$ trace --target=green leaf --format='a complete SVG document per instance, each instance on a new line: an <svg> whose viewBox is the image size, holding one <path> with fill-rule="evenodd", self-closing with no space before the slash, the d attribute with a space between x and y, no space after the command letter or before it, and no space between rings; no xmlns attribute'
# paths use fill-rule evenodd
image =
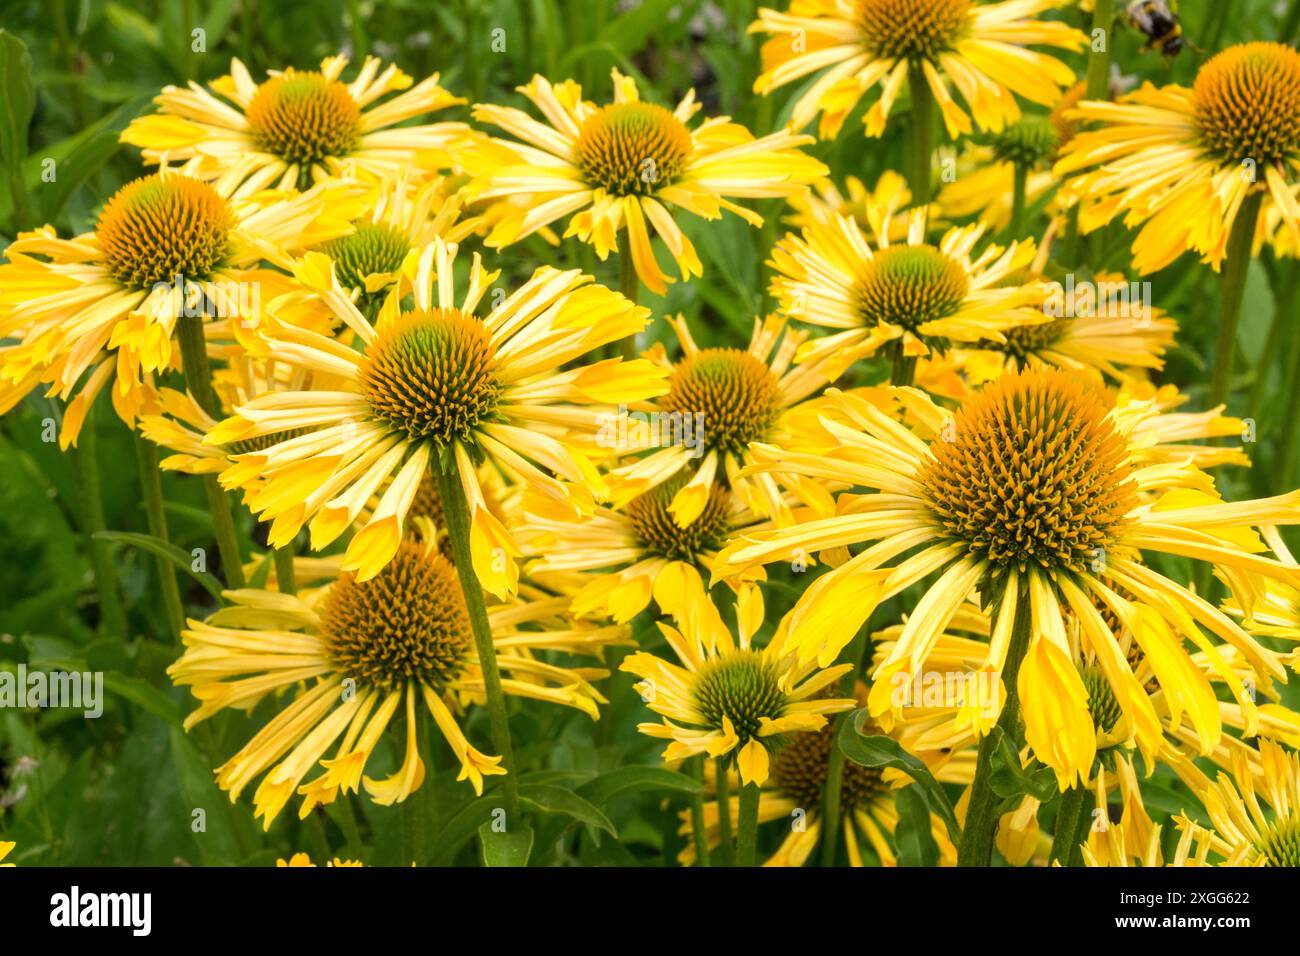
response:
<svg viewBox="0 0 1300 956"><path fill-rule="evenodd" d="M887 767L907 773L920 786L921 794L931 810L941 816L954 843L960 840L960 831L951 802L942 787L922 761L902 748L898 742L889 737L881 735L864 735L859 727L868 715L864 708L854 713L852 719L844 721L837 735L837 745L851 761L869 767Z"/></svg>
<svg viewBox="0 0 1300 956"><path fill-rule="evenodd" d="M0 30L0 161L12 171L19 168L27 153L28 128L34 111L35 99L30 73L30 61L26 47L22 40L5 30Z"/></svg>
<svg viewBox="0 0 1300 956"><path fill-rule="evenodd" d="M220 600L222 595L222 586L219 580L209 572L193 570L191 556L176 545L148 534L128 532L104 531L95 533L95 538L112 542L128 544L169 560L201 585L215 598Z"/></svg>
<svg viewBox="0 0 1300 956"><path fill-rule="evenodd" d="M600 809L576 793L556 786L546 785L528 785L520 787L520 801L536 811L548 814L557 814L567 816L577 821L604 831L616 837L617 833L613 824Z"/></svg>
<svg viewBox="0 0 1300 956"><path fill-rule="evenodd" d="M169 735L171 756L176 771L181 797L189 812L190 829L204 865L219 865L239 859L243 855L240 850L231 805L226 795L217 786L207 760L178 726L172 726ZM195 810L202 810L203 827L196 830Z"/></svg>
<svg viewBox="0 0 1300 956"><path fill-rule="evenodd" d="M1057 786L1055 776L1051 769L1040 764L1036 760L1032 761L1029 768L1022 768L1019 755L1001 727L994 727L990 734L994 744L991 768L990 784L995 794L1004 798L1016 798L1027 794L1042 802L1046 802L1057 794Z"/></svg>
<svg viewBox="0 0 1300 956"><path fill-rule="evenodd" d="M650 790L660 790L691 794L699 792L701 784L689 776L660 767L642 766L627 766L611 771L586 782L577 788L577 793L594 804L602 807L615 797L628 792Z"/></svg>
<svg viewBox="0 0 1300 956"><path fill-rule="evenodd" d="M41 147L38 155L30 157L24 168L24 175L28 185L40 195L43 221L53 222L76 190L93 176L122 146L119 139L122 130L152 103L149 95L135 97L79 132L53 144ZM50 158L55 162L56 179L52 182L44 183L42 163Z"/></svg>
<svg viewBox="0 0 1300 956"><path fill-rule="evenodd" d="M672 8L680 5L680 0L645 0L619 17L606 28L603 35L604 40L624 54L630 54L640 49L652 35L663 31L667 17Z"/></svg>
<svg viewBox="0 0 1300 956"><path fill-rule="evenodd" d="M503 832L495 832L491 822L485 822L478 829L484 865L490 867L522 867L527 865L533 844L534 835L531 827L523 825L513 831Z"/></svg>
<svg viewBox="0 0 1300 956"><path fill-rule="evenodd" d="M143 680L105 671L103 679L105 688L114 694L163 719L176 726L181 724L180 710L175 702L163 692Z"/></svg>
<svg viewBox="0 0 1300 956"><path fill-rule="evenodd" d="M471 839L481 826L490 821L493 811L503 806L503 796L499 790L493 790L471 801L458 811L441 826L429 849L428 859L431 866L449 865L461 848Z"/></svg>
<svg viewBox="0 0 1300 956"><path fill-rule="evenodd" d="M1265 361L1264 350L1267 341L1269 329L1275 313L1274 298L1264 266L1257 259L1249 265L1240 314L1240 323L1238 329L1238 342L1251 367L1256 367Z"/></svg>
<svg viewBox="0 0 1300 956"><path fill-rule="evenodd" d="M905 787L895 792L895 802L898 810L899 820L894 834L899 856L899 865L913 867L933 867L939 864L939 848L931 830L931 814L924 798L917 787Z"/></svg>

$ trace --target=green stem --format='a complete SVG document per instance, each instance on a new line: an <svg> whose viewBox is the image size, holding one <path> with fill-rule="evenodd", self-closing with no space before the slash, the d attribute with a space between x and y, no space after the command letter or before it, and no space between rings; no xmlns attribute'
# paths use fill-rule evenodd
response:
<svg viewBox="0 0 1300 956"><path fill-rule="evenodd" d="M399 822L402 858L401 865L424 865L428 859L429 839L436 819L430 799L433 787L433 766L429 751L430 732L428 711L420 706L415 709L416 735L420 757L426 769L426 777L420 787L399 805Z"/></svg>
<svg viewBox="0 0 1300 956"><path fill-rule="evenodd" d="M756 783L741 784L739 795L739 814L736 850L736 866L752 868L756 865L757 833L758 814L760 799L760 788Z"/></svg>
<svg viewBox="0 0 1300 956"><path fill-rule="evenodd" d="M1286 406L1281 419L1283 433L1278 456L1275 460L1275 469L1281 473L1281 491L1294 487L1293 481L1296 468L1295 446L1300 435L1300 350L1300 336L1295 336L1291 348L1292 352L1289 371L1286 381L1288 385Z"/></svg>
<svg viewBox="0 0 1300 956"><path fill-rule="evenodd" d="M931 174L933 94L922 71L914 67L908 70L912 115L911 153L909 160L909 184L912 194L913 208L927 208L931 198Z"/></svg>
<svg viewBox="0 0 1300 956"><path fill-rule="evenodd" d="M347 0L347 8L350 32L353 48L353 59L358 62L363 62L368 51L368 42L360 6L359 0Z"/></svg>
<svg viewBox="0 0 1300 956"><path fill-rule="evenodd" d="M1115 18L1115 0L1096 0L1092 23L1093 32L1100 30L1105 31L1104 49L1100 50L1092 49L1089 56L1086 75L1087 89L1086 98L1090 100L1109 99L1111 50L1113 38L1111 34Z"/></svg>
<svg viewBox="0 0 1300 956"><path fill-rule="evenodd" d="M165 542L170 542L164 506L161 478L158 462L157 446L137 432L135 438L137 460L149 531L151 535ZM166 558L159 555L155 560L168 623L173 640L179 640L181 631L185 626L184 610L174 564Z"/></svg>
<svg viewBox="0 0 1300 956"><path fill-rule="evenodd" d="M620 281L620 291L624 297L633 303L638 303L639 295L640 281L630 249L630 238L625 237L625 248L619 253ZM626 359L633 359L637 357L636 338L635 332L622 340L620 354Z"/></svg>
<svg viewBox="0 0 1300 956"><path fill-rule="evenodd" d="M438 474L440 496L454 563L460 579L472 625L479 662L483 675L493 743L502 758L502 765L506 771L502 783L508 820L513 824L519 820L519 803L517 777L505 700L482 588L473 567L470 544L471 519L465 494L453 462L446 471Z"/></svg>
<svg viewBox="0 0 1300 956"><path fill-rule="evenodd" d="M978 752L976 768L958 853L958 866L975 867L991 865L1000 799L993 791L991 784L994 737L989 733L982 741ZM997 724L1018 749L1020 722L1017 680L1020 667L1029 645L1033 625L1028 596L1023 590L1019 595L1011 639L1001 677L1006 688L1007 698Z"/></svg>
<svg viewBox="0 0 1300 956"><path fill-rule="evenodd" d="M233 590L245 587L246 581L243 569L243 558L239 544L229 497L215 475L203 475L204 490L212 520L223 572L227 586Z"/></svg>
<svg viewBox="0 0 1300 956"><path fill-rule="evenodd" d="M704 820L704 797L701 790L692 796L690 808L694 844L696 853L696 866L707 867L711 865L710 854ZM703 780L703 763L705 759L701 754L687 759L687 772L698 781Z"/></svg>
<svg viewBox="0 0 1300 956"><path fill-rule="evenodd" d="M96 538L96 534L106 530L97 459L97 435L92 409L79 434L78 446L73 453L74 476L81 501L80 514L91 560L99 602L101 629L109 635L125 639L127 635L127 621L116 571L107 542Z"/></svg>
<svg viewBox="0 0 1300 956"><path fill-rule="evenodd" d="M223 417L219 398L212 385L202 316L181 315L178 319L177 330L187 388L201 408L216 420ZM236 590L245 586L242 559L229 496L221 487L216 475L204 475L203 482L227 585Z"/></svg>
<svg viewBox="0 0 1300 956"><path fill-rule="evenodd" d="M1014 167L1013 192L1011 218L1009 227L1010 237L1013 241L1018 241L1024 238L1027 181L1029 168L1025 163L1015 162Z"/></svg>
<svg viewBox="0 0 1300 956"><path fill-rule="evenodd" d="M837 854L842 799L843 779L846 757L840 747L832 746L828 760L826 781L823 792L822 818L823 822L820 849L820 866L831 867L835 865ZM852 668L841 680L841 697L854 697L854 686L861 667L870 626L868 621L859 631L847 647L841 658L843 662L853 664ZM851 714L841 714L833 723L833 733L837 733L842 722L851 718Z"/></svg>
<svg viewBox="0 0 1300 956"><path fill-rule="evenodd" d="M181 25L180 31L183 78L188 81L194 79L197 74L197 56L193 48L193 40L191 31L198 26L195 0L183 0L182 4Z"/></svg>
<svg viewBox="0 0 1300 956"><path fill-rule="evenodd" d="M1232 370L1235 357L1237 332L1256 228L1264 193L1259 189L1249 194L1239 208L1228 242L1222 282L1222 298L1209 403L1211 407L1226 403L1230 393Z"/></svg>
<svg viewBox="0 0 1300 956"><path fill-rule="evenodd" d="M730 809L730 789L726 757L717 757L715 761L715 792L719 815L719 832L720 840L717 855L719 866L727 867L732 866L735 858L735 848L733 842Z"/></svg>
<svg viewBox="0 0 1300 956"><path fill-rule="evenodd" d="M294 565L294 550L291 543L281 548L273 549L273 558L276 575L277 589L280 593L293 595L297 593Z"/></svg>
<svg viewBox="0 0 1300 956"><path fill-rule="evenodd" d="M1076 865L1081 858L1079 845L1082 841L1081 832L1091 820L1088 808L1091 794L1085 785L1077 785L1061 794L1049 860L1058 862L1063 866Z"/></svg>
<svg viewBox="0 0 1300 956"><path fill-rule="evenodd" d="M918 357L914 355L910 356L903 354L901 342L897 342L892 358L890 384L895 386L904 387L911 386L914 382Z"/></svg>

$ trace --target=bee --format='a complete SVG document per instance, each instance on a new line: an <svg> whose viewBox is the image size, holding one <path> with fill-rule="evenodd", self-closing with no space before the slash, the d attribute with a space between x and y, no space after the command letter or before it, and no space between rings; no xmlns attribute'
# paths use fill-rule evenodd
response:
<svg viewBox="0 0 1300 956"><path fill-rule="evenodd" d="M1145 48L1157 50L1170 59L1181 51L1184 44L1179 16L1177 0L1130 0L1126 9L1126 16L1130 25L1148 38Z"/></svg>

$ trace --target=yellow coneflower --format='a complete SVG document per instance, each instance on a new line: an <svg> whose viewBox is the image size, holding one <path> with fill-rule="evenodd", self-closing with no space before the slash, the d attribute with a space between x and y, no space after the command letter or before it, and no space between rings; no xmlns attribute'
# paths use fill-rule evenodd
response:
<svg viewBox="0 0 1300 956"><path fill-rule="evenodd" d="M177 685L190 687L201 705L185 719L186 729L226 708L248 710L271 695L281 708L252 739L217 771L217 782L235 800L254 779L263 776L255 795L256 812L268 827L296 790L303 798L300 815L362 785L377 804L402 802L425 777L417 740L417 709L426 708L462 766L460 776L481 793L484 776L505 773L499 759L474 749L459 727L451 707L483 698L485 686L463 593L455 569L427 537L411 537L402 542L392 560L367 581L345 571L327 585L294 595L255 589L226 592L233 604L182 632L186 652L167 670ZM563 667L541 661L533 652L545 649L600 656L602 646L628 641L621 628L558 631L534 630L535 625L554 616L553 604L520 602L490 608L488 615L505 693L575 707L594 718L603 699L590 682L607 676L607 670ZM374 748L399 711L405 716L405 755L400 769L381 781L362 776ZM323 772L302 783L318 763ZM342 737L333 758L324 755Z"/></svg>
<svg viewBox="0 0 1300 956"><path fill-rule="evenodd" d="M587 514L535 494L525 505L525 515L516 532L526 554L537 556L526 565L529 574L580 573L585 583L573 593L573 611L578 616L608 616L619 622L629 621L654 601L663 613L675 617L700 612L700 605L708 599L704 576L711 575L716 554L734 534L747 528L773 526L745 507L726 487L715 483L709 490L704 509L689 525L681 526L670 509L676 493L686 479L681 475L647 491L618 508L603 506Z"/></svg>
<svg viewBox="0 0 1300 956"><path fill-rule="evenodd" d="M950 138L972 132L972 118L979 128L998 130L1021 117L1016 95L1049 108L1076 79L1071 69L1053 56L1025 48L1042 45L1076 52L1088 42L1083 34L1063 23L1031 18L1064 5L1064 0L1010 0L998 3L979 3L974 0L792 0L787 13L762 7L749 31L771 34L762 47L763 72L753 84L754 91L762 94L815 73L821 74L794 100L792 127L802 129L820 112L820 136L833 138L866 91L880 85L880 94L862 118L867 136L882 136L893 104L906 82L929 90L939 104ZM969 114L954 100L949 85L964 99Z"/></svg>
<svg viewBox="0 0 1300 956"><path fill-rule="evenodd" d="M649 708L663 718L662 723L642 723L638 729L648 736L670 740L663 757L670 762L702 753L737 767L742 785L761 785L770 777L771 755L784 735L818 731L827 725L826 715L852 710L856 703L852 698L829 698L818 695L850 669L851 665L821 668L813 661L797 663L783 623L766 647L756 648L751 642L763 622L763 605L757 586L742 586L736 603L737 631L734 636L710 603L697 615L683 615L680 630L661 621L658 626L681 665L640 650L626 657L619 668L642 678L635 688Z"/></svg>
<svg viewBox="0 0 1300 956"><path fill-rule="evenodd" d="M1057 175L1077 174L1064 187L1083 203L1079 226L1088 232L1123 214L1126 226L1142 226L1133 243L1133 266L1144 274L1163 268L1185 251L1193 250L1217 270L1224 259L1235 220L1246 210L1254 217L1262 200L1265 223L1252 223L1250 235L1257 243L1265 237L1267 220L1280 221L1290 231L1293 241L1300 239L1300 206L1295 193L1300 180L1300 52L1278 43L1253 42L1230 47L1205 62L1191 88L1174 85L1157 88L1147 84L1115 103L1086 101L1068 115L1083 124L1096 123L1101 127L1077 134L1054 169Z"/></svg>
<svg viewBox="0 0 1300 956"><path fill-rule="evenodd" d="M151 411L140 415L140 431L149 440L173 453L159 462L160 468L191 474L219 474L231 467L230 455L251 451L283 438L268 436L249 445L237 442L227 445L209 444L204 439L220 423L202 408L191 393L161 386L154 394ZM212 372L213 387L227 413L269 390L283 390L301 387L306 377L302 370L288 367L271 359L255 359L239 344L223 346L209 342L209 353L220 357L224 363Z"/></svg>
<svg viewBox="0 0 1300 956"><path fill-rule="evenodd" d="M802 867L825 839L840 840L840 835L823 833L822 806L834 740L834 728L827 726L815 732L794 735L771 757L770 774L759 793L758 824L784 823L788 831L777 848L762 864L771 867ZM897 866L897 849L893 839L899 818L894 798L896 783L889 780L886 771L845 761L841 783L842 835L850 867L865 866L869 857L863 853L863 841L879 866ZM715 791L703 805L703 836L710 850L720 844L722 806ZM940 865L952 866L957 856L942 819L932 815L931 834L940 851ZM936 774L940 781L969 785L972 762L954 761ZM679 854L679 861L688 866L698 861L693 839ZM695 836L689 809L681 813L680 835ZM733 827L738 821L738 800L728 799Z"/></svg>
<svg viewBox="0 0 1300 956"><path fill-rule="evenodd" d="M447 179L436 175L419 176L407 170L399 176L383 180L376 188L375 200L369 214L354 223L353 231L327 243L319 249L333 261L340 286L351 294L362 312L368 315L378 308L386 292L397 290L400 271L409 258L437 237L449 242L459 242L482 225L477 217L459 220L464 194Z"/></svg>
<svg viewBox="0 0 1300 956"><path fill-rule="evenodd" d="M828 174L826 167L797 149L813 140L786 130L755 139L744 127L718 116L691 128L687 124L700 108L692 91L672 110L641 100L635 81L613 70L614 101L604 107L583 99L581 86L569 80L554 86L540 75L518 90L533 102L546 120L543 124L517 109L485 104L474 106L474 118L500 127L520 141L490 138L466 149L456 157L475 178L470 192L479 201L527 194L533 201L501 217L485 242L492 247L506 246L561 218L571 216L566 233L591 244L602 260L619 248L619 233L626 229L627 248L642 283L662 295L671 279L660 270L650 243L651 230L660 236L686 279L703 271L693 245L674 220L671 206L713 220L728 209L756 227L763 222L760 216L727 198L783 198Z"/></svg>
<svg viewBox="0 0 1300 956"><path fill-rule="evenodd" d="M1115 767L1122 810L1118 820L1112 820L1105 767L1100 768L1094 781L1095 813L1084 844L1081 848L1084 865L1092 867L1127 867L1137 865L1154 868L1163 865L1160 841L1161 827L1153 822L1147 813L1132 763L1120 757ZM1187 847L1180 845L1170 866L1186 866Z"/></svg>
<svg viewBox="0 0 1300 956"><path fill-rule="evenodd" d="M412 276L372 323L357 309L328 257L312 252L300 262L296 274L361 342L359 350L310 331L283 324L262 328L265 352L320 377L313 389L266 393L244 404L206 436L208 444L227 445L300 429L314 430L232 458L237 465L222 476L228 486L256 480L260 485L248 504L264 520L273 520L269 539L277 547L310 523L313 550L324 548L352 525L375 490L395 474L369 522L350 540L344 565L362 580L375 576L395 552L404 534L404 522L422 476L431 466L458 475L471 511L474 569L486 589L499 596L515 589L518 549L506 527L486 509L473 462L486 456L547 495L586 502L606 489L590 461L564 440L571 428L595 433L600 414L595 403L641 400L664 391L663 372L646 361L609 360L562 371L561 366L645 327L647 312L574 270L565 273L545 266L482 318L475 312L498 273L488 273L475 255L464 294L458 304L454 274L457 245L437 239L409 261ZM413 293L413 310L398 311L406 291Z"/></svg>
<svg viewBox="0 0 1300 956"><path fill-rule="evenodd" d="M1300 756L1266 739L1260 739L1257 771L1243 752L1234 754L1232 775L1220 772L1216 781L1211 781L1196 765L1186 758L1172 760L1173 766L1204 807L1210 822L1209 828L1201 827L1183 814L1175 819L1184 835L1190 830L1224 866L1281 867L1300 867Z"/></svg>
<svg viewBox="0 0 1300 956"><path fill-rule="evenodd" d="M1024 655L1018 683L1045 700L1086 702L1087 689L1071 658L1064 611L1077 618L1082 645L1094 655L1124 712L1140 727L1145 696L1100 605L1132 634L1169 695L1169 707L1188 713L1197 701L1181 697L1179 673L1193 665L1182 641L1194 644L1240 704L1249 733L1258 722L1257 706L1236 668L1249 667L1257 685L1285 674L1281 659L1198 595L1141 562L1142 551L1161 552L1215 564L1239 593L1252 591L1258 577L1296 583L1298 572L1270 556L1252 526L1300 523L1300 493L1237 503L1221 502L1210 493L1212 482L1187 462L1150 461L1096 389L1061 371L1028 369L1001 377L951 414L932 406L924 433L901 425L869 403L846 396L842 410L854 427L825 423L840 445L829 454L800 454L755 445L756 470L776 468L829 478L874 491L841 499L838 516L748 536L725 549L717 564L741 569L824 549L867 543L870 547L811 584L792 611L789 640L802 660L832 661L882 599L938 573L917 604L890 655L875 671L915 675L954 614L974 594L993 612L994 626L983 666L1001 674L1015 634ZM1205 632L1235 648L1240 661L1228 662ZM1062 785L1081 772L1077 762L1063 762Z"/></svg>
<svg viewBox="0 0 1300 956"><path fill-rule="evenodd" d="M984 230L978 225L950 229L935 246L926 242L926 217L923 209L911 212L906 243L896 245L888 240L891 217L886 211L876 232L875 249L854 220L843 217L805 227L798 236L789 234L774 247L770 264L776 271L769 291L779 299L782 311L793 319L838 331L803 344L796 359L801 363L836 356L827 373L833 377L856 360L888 346L895 358L909 361L954 342L1001 341L1006 329L1046 322L1041 305L1051 288L1044 282L1017 282L1014 277L1035 257L1034 241L1014 242L1007 248L989 244L978 256L971 256Z"/></svg>
<svg viewBox="0 0 1300 956"><path fill-rule="evenodd" d="M292 855L287 861L282 858L278 858L276 864L277 868L315 868L316 864L312 862L310 856L303 851ZM363 867L365 864L358 860L342 859L335 857L324 865L328 867Z"/></svg>
<svg viewBox="0 0 1300 956"><path fill-rule="evenodd" d="M1028 365L1051 366L1091 375L1102 373L1118 380L1138 370L1163 369L1165 352L1173 343L1178 323L1159 309L1142 300L1142 293L1118 274L1098 273L1094 278L1069 288L1056 284L1051 285L1042 309L1048 320L1040 324L1020 326L1003 331L1001 341L975 343L973 348L956 350L954 358L972 384L977 385L996 377L1005 369Z"/></svg>
<svg viewBox="0 0 1300 956"><path fill-rule="evenodd" d="M1065 92L1047 115L1029 115L978 142L965 144L955 158L955 177L943 184L935 198L936 207L949 219L959 219L974 216L991 230L1003 230L1011 224L1015 199L1017 167L1024 169L1024 201L1029 207L1043 199L1048 213L1054 217L1061 213L1067 202L1056 191L1061 181L1049 169L1062 147L1072 138L1078 126L1064 116L1067 111L1073 109L1086 93L1086 83L1079 82Z"/></svg>
<svg viewBox="0 0 1300 956"><path fill-rule="evenodd" d="M791 195L786 201L795 212L785 220L793 227L800 229L818 223L832 223L837 216L852 218L862 228L876 234L883 232L887 219L890 241L904 241L907 235L908 219L895 214L911 205L913 196L902 175L892 170L885 170L870 189L855 176L845 176L843 191L830 179L821 180L805 191Z"/></svg>
<svg viewBox="0 0 1300 956"><path fill-rule="evenodd" d="M250 269L264 259L290 266L292 254L350 231L349 220L359 212L360 192L356 184L327 182L301 194L263 193L233 202L211 185L169 170L140 178L122 187L107 203L94 230L71 239L59 239L50 225L21 235L7 248L8 263L0 267L0 338L18 337L18 344L0 348L0 412L7 411L38 385L49 384L49 393L69 401L60 436L61 446L73 445L92 403L111 381L114 408L130 425L150 398L152 375L174 366L179 355L172 343L179 316L189 309L200 315L215 308L226 320L257 323L263 271Z"/></svg>
<svg viewBox="0 0 1300 956"><path fill-rule="evenodd" d="M1254 677L1231 646L1190 655L1190 663L1167 667L1159 656L1149 659L1133 634L1109 607L1093 601L1144 695L1135 693L1132 682L1110 683L1116 668L1105 666L1082 632L1079 616L1068 610L1063 613L1068 665L1078 672L1084 695L1063 698L1054 684L1021 684L1020 701L1029 753L1061 775L1090 779L1103 753L1110 760L1136 748L1141 751L1149 771L1162 759L1164 737L1186 743L1216 763L1227 767L1239 740L1221 733L1224 728L1266 736L1292 743L1300 741L1300 715L1279 703L1262 702L1249 714L1236 702L1217 699L1215 686L1224 683L1213 666L1216 657L1247 682ZM890 661L905 625L893 625L872 636L878 675L869 698L870 714L883 727L916 751L949 751L969 747L987 732L997 718L1007 695L998 673L986 667L993 627L988 615L969 602L958 609L944 633L937 638L914 678L903 660ZM1275 697L1268 684L1256 696Z"/></svg>
<svg viewBox="0 0 1300 956"><path fill-rule="evenodd" d="M350 84L340 80L349 58L339 55L322 60L320 71L272 70L262 83L256 83L241 60L231 59L231 73L212 82L207 90L192 81L186 89L167 85L156 99L160 112L134 119L122 134L122 141L141 148L146 164L182 161L185 173L214 182L224 193L242 195L270 186L286 190L305 188L324 176L341 174L370 179L391 178L413 164L418 154L449 149L469 134L465 123L448 122L411 126L397 124L465 102L439 86L437 73L412 86L412 78L391 64L380 72L381 60L368 56Z"/></svg>
<svg viewBox="0 0 1300 956"><path fill-rule="evenodd" d="M1252 601L1245 607L1237 595L1231 593L1224 603L1224 610L1235 618L1244 620L1244 624L1253 634L1286 640L1297 645L1297 649L1290 656L1288 662L1292 670L1300 674L1300 586L1272 580L1264 580L1262 593L1255 594ZM1262 535L1270 548L1286 565L1300 567L1275 527L1262 528Z"/></svg>
<svg viewBox="0 0 1300 956"><path fill-rule="evenodd" d="M787 328L785 317L775 313L755 322L747 348L699 348L683 316L668 320L682 348L682 358L672 363L660 344L646 354L668 371L668 392L653 403L652 420L659 423L656 445L668 445L632 462L611 467L608 478L614 502L621 504L678 478L667 508L675 522L685 529L704 513L717 485L723 485L752 513L788 524L791 512L782 485L809 506L828 514L833 511L833 502L822 484L793 475L761 475L750 478L739 477L740 468L752 461L748 452L750 442L781 443L788 435L787 419L797 405L827 384L839 359L828 354L795 366L792 361L808 333Z"/></svg>

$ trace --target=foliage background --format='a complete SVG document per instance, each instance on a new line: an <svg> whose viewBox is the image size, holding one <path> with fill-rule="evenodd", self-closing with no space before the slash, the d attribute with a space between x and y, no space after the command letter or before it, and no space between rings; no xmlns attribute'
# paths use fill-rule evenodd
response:
<svg viewBox="0 0 1300 956"><path fill-rule="evenodd" d="M727 113L760 135L783 123L799 84L762 99L751 94L760 40L744 32L758 4L751 0L614 2L610 0L355 0L345 3L238 0L132 3L75 0L29 3L0 3L0 26L26 44L35 99L25 164L4 174L27 198L27 214L0 188L0 247L21 228L50 222L65 236L89 229L108 196L142 171L135 150L118 145L117 135L164 84L219 77L238 55L255 75L287 64L312 69L328 54L373 52L418 78L433 72L468 101L523 102L513 89L534 74L581 80L590 98L607 99L611 66L639 78L645 96L671 106L693 85L708 114ZM234 807L216 790L209 768L247 739L253 721L226 713L188 736L179 729L190 695L171 687L163 671L177 656L177 639L166 631L151 555L123 545L115 553L130 617L129 636L96 637L97 606L70 458L49 440L45 421L60 415L55 403L35 395L0 421L0 666L104 670L108 694L102 719L82 720L79 712L0 710L0 836L19 842L11 861L21 864L266 864L299 849L315 856L363 855L368 863L396 863L400 811L355 801L360 821L350 820L339 804L300 823L286 812L266 836L253 824L247 798ZM634 732L644 712L627 679L619 681L601 723L554 708L517 708L512 718L516 750L530 782L555 803L576 792L586 805L547 816L532 862L669 864L676 855L676 797L669 777L625 767L656 766L658 746ZM1277 493L1296 484L1293 395L1300 336L1294 327L1299 269L1276 269L1269 260L1251 264L1239 343L1244 356L1230 413L1256 419L1255 468L1219 476L1228 498ZM680 311L690 317L703 344L744 344L754 315L771 307L764 259L782 224L778 202L759 205L768 223L758 231L737 220L684 223L704 262L704 278L673 286L664 300L642 292L657 316ZM1172 63L1141 49L1143 38L1128 28L1114 32L1115 63L1130 79L1190 83L1199 62L1230 43L1254 39L1297 40L1300 3L1269 0L1182 0L1181 11L1189 47ZM1183 387L1197 410L1205 404L1218 294L1216 277L1188 256L1154 278L1153 303L1180 319L1181 332L1160 379ZM107 527L121 531L146 531L131 435L102 402L95 418ZM439 822L429 836L432 862L473 862L472 834L485 809L467 787L436 771L411 808ZM869 184L886 168L902 169L906 100L883 140L867 140L853 115L838 142L814 146L839 183L849 173ZM216 550L198 479L163 476L173 541L182 548ZM494 257L510 281L544 262L582 266L617 288L614 259L600 264L583 243L552 250L537 237ZM1125 266L1129 237L1116 225L1103 234L1092 270ZM215 603L197 580L182 578L188 614L202 617ZM1148 807L1178 810L1174 784L1157 780ZM56 159L57 182L41 182L40 162ZM203 29L206 51L192 50L193 28ZM194 832L195 809L206 814L206 831ZM1086 15L1071 8L1065 15L1083 27ZM466 106L438 118L469 118ZM450 754L434 753L435 765L450 766ZM650 341L666 330L658 317ZM243 514L245 539L256 530Z"/></svg>

